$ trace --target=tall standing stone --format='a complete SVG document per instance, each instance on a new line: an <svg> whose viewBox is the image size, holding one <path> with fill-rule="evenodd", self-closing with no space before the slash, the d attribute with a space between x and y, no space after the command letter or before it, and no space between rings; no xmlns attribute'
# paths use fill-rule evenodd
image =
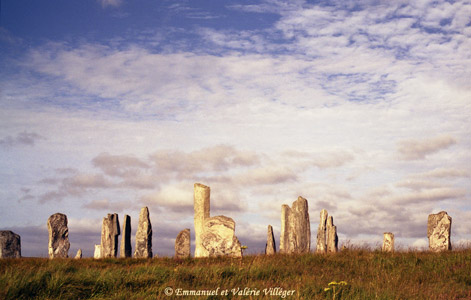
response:
<svg viewBox="0 0 471 300"><path fill-rule="evenodd" d="M195 257L208 257L208 252L202 245L202 236L204 232L204 228L205 222L210 216L210 187L204 185L199 183L194 183L194 216L195 238Z"/></svg>
<svg viewBox="0 0 471 300"><path fill-rule="evenodd" d="M135 248L134 257L139 258L152 258L153 254L152 253L152 228L150 220L148 207L143 207L140 212L139 218L138 227L136 234Z"/></svg>
<svg viewBox="0 0 471 300"><path fill-rule="evenodd" d="M133 256L132 255L131 238L131 219L129 215L124 215L122 239L120 249L120 257L124 258Z"/></svg>
<svg viewBox="0 0 471 300"><path fill-rule="evenodd" d="M114 213L115 214L108 214L107 217L103 218L102 230L101 235L101 241L102 257L104 258L113 257L117 257L118 247L118 237L120 234L120 227L119 223L118 214Z"/></svg>
<svg viewBox="0 0 471 300"><path fill-rule="evenodd" d="M21 239L19 235L11 231L0 231L0 258L20 258L21 256Z"/></svg>
<svg viewBox="0 0 471 300"><path fill-rule="evenodd" d="M49 235L49 239L48 248L49 258L67 258L70 245L68 235L69 234L67 225L68 223L67 217L65 214L57 213L49 216L47 223Z"/></svg>
<svg viewBox="0 0 471 300"><path fill-rule="evenodd" d="M324 253L327 252L327 239L326 234L327 222L328 214L327 210L323 209L320 213L320 221L318 229L317 237L316 252L320 253Z"/></svg>
<svg viewBox="0 0 471 300"><path fill-rule="evenodd" d="M82 249L78 249L77 253L76 254L75 259L81 259L82 257Z"/></svg>
<svg viewBox="0 0 471 300"><path fill-rule="evenodd" d="M451 232L452 218L444 210L436 214L430 214L428 217L428 223L427 234L429 241L429 248L431 251L438 252L442 251L451 250Z"/></svg>
<svg viewBox="0 0 471 300"><path fill-rule="evenodd" d="M326 238L327 252L334 253L338 252L338 242L337 229L335 225L333 223L333 217L329 216L327 220L326 227Z"/></svg>
<svg viewBox="0 0 471 300"><path fill-rule="evenodd" d="M273 231L273 229L271 225L268 225L267 240L265 251L265 254L268 255L272 255L276 253L276 246Z"/></svg>
<svg viewBox="0 0 471 300"><path fill-rule="evenodd" d="M282 205L281 220L280 253L308 253L310 250L310 225L308 209L308 203L306 199L300 196L299 196L297 200L293 202L291 209L288 205Z"/></svg>
<svg viewBox="0 0 471 300"><path fill-rule="evenodd" d="M390 232L385 232L383 235L383 240L382 251L385 252L394 252L394 234Z"/></svg>
<svg viewBox="0 0 471 300"><path fill-rule="evenodd" d="M191 244L190 229L184 229L177 235L175 243L175 258L185 258L190 257L191 248Z"/></svg>
<svg viewBox="0 0 471 300"><path fill-rule="evenodd" d="M217 216L206 219L203 234L201 237L203 247L210 257L217 256L242 257L242 252L241 245L235 234L235 223L233 219L225 216Z"/></svg>
<svg viewBox="0 0 471 300"><path fill-rule="evenodd" d="M99 259L103 258L102 253L102 248L100 244L95 244L94 255L94 259Z"/></svg>

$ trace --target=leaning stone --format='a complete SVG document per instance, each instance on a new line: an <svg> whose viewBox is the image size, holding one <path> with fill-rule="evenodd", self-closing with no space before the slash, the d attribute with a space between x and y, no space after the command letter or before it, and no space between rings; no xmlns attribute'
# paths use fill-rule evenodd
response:
<svg viewBox="0 0 471 300"><path fill-rule="evenodd" d="M124 258L133 256L132 255L131 238L131 219L129 215L125 215L124 217L123 226L123 231L121 244L120 249L120 257Z"/></svg>
<svg viewBox="0 0 471 300"><path fill-rule="evenodd" d="M383 242L382 251L385 252L394 252L394 234L390 232L385 232L383 235Z"/></svg>
<svg viewBox="0 0 471 300"><path fill-rule="evenodd" d="M210 217L210 187L204 185L199 183L194 183L194 217L195 239L195 257L207 257L209 253L206 250L202 245L202 236L204 232L205 221Z"/></svg>
<svg viewBox="0 0 471 300"><path fill-rule="evenodd" d="M335 225L333 223L333 217L329 216L327 220L326 227L326 235L327 241L326 239L327 248L327 252L334 253L338 252L338 242L337 229Z"/></svg>
<svg viewBox="0 0 471 300"><path fill-rule="evenodd" d="M281 222L280 251L282 253L310 253L310 225L307 200L300 196L296 201L294 201L291 208L287 205L282 205Z"/></svg>
<svg viewBox="0 0 471 300"><path fill-rule="evenodd" d="M276 253L276 246L273 231L273 229L271 225L268 225L267 240L265 251L265 254L268 255L272 255Z"/></svg>
<svg viewBox="0 0 471 300"><path fill-rule="evenodd" d="M429 250L436 252L451 250L451 232L452 218L444 210L436 214L430 214L428 217L427 235L429 240Z"/></svg>
<svg viewBox="0 0 471 300"><path fill-rule="evenodd" d="M65 214L57 213L50 216L47 223L49 235L49 239L48 248L49 258L67 258L70 245L68 235L69 234L67 225L68 223L67 217Z"/></svg>
<svg viewBox="0 0 471 300"><path fill-rule="evenodd" d="M21 256L21 239L19 235L11 231L0 231L0 258L20 258Z"/></svg>
<svg viewBox="0 0 471 300"><path fill-rule="evenodd" d="M134 257L139 258L152 258L153 254L152 253L152 226L150 220L148 207L143 207L140 212L137 233L136 231L136 236Z"/></svg>
<svg viewBox="0 0 471 300"><path fill-rule="evenodd" d="M326 226L328 215L328 214L327 210L323 209L320 213L320 221L318 229L317 237L316 252L320 253L324 253L327 252L327 243L326 230Z"/></svg>
<svg viewBox="0 0 471 300"><path fill-rule="evenodd" d="M205 221L204 232L202 236L202 245L205 249L210 257L217 256L242 257L242 252L240 243L235 234L235 222L231 218L223 216L210 217Z"/></svg>
<svg viewBox="0 0 471 300"><path fill-rule="evenodd" d="M118 249L118 237L120 234L120 229L118 216L115 212L114 214L108 214L107 217L103 218L101 237L102 256L105 258L112 257L116 257Z"/></svg>
<svg viewBox="0 0 471 300"><path fill-rule="evenodd" d="M191 246L190 229L183 229L177 236L175 243L175 258L185 258L190 257Z"/></svg>
<svg viewBox="0 0 471 300"><path fill-rule="evenodd" d="M81 259L82 257L82 250L80 249L79 248L75 257L75 259Z"/></svg>
<svg viewBox="0 0 471 300"><path fill-rule="evenodd" d="M102 257L102 248L100 244L95 244L94 257L94 259L101 259Z"/></svg>

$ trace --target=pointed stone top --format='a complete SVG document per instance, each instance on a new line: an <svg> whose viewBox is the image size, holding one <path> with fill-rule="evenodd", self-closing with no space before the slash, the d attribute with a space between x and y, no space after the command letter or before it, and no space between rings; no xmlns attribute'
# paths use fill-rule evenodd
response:
<svg viewBox="0 0 471 300"><path fill-rule="evenodd" d="M328 214L327 210L323 209L322 209L320 213L321 219L324 214L325 217L323 218L326 218Z"/></svg>
<svg viewBox="0 0 471 300"><path fill-rule="evenodd" d="M334 225L333 222L333 217L331 216L330 215L327 219L327 226L333 226Z"/></svg>
<svg viewBox="0 0 471 300"><path fill-rule="evenodd" d="M201 188L210 189L210 187L200 183L195 183L194 186L194 188L198 188L197 187Z"/></svg>
<svg viewBox="0 0 471 300"><path fill-rule="evenodd" d="M304 198L301 196L299 196L297 200L293 202L292 207L294 209L298 208L297 207L301 208L302 207L307 209L308 203L308 201Z"/></svg>

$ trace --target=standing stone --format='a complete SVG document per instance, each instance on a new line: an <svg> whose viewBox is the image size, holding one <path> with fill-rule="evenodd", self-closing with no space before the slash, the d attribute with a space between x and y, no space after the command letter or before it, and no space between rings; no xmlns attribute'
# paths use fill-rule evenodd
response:
<svg viewBox="0 0 471 300"><path fill-rule="evenodd" d="M106 258L111 257L116 257L118 250L118 237L120 234L120 228L118 216L115 212L114 214L108 214L107 217L103 218L103 222L101 236L101 241L102 257Z"/></svg>
<svg viewBox="0 0 471 300"><path fill-rule="evenodd" d="M94 257L94 259L101 259L102 257L102 248L100 244L95 244Z"/></svg>
<svg viewBox="0 0 471 300"><path fill-rule="evenodd" d="M326 238L327 252L334 253L338 252L338 242L337 229L335 225L333 223L333 217L329 216L327 220L326 227Z"/></svg>
<svg viewBox="0 0 471 300"><path fill-rule="evenodd" d="M280 253L308 253L310 250L310 225L308 209L308 203L306 199L300 196L299 196L297 200L293 202L291 209L288 205L282 205L281 222Z"/></svg>
<svg viewBox="0 0 471 300"><path fill-rule="evenodd" d="M76 254L75 259L81 259L82 257L82 250L80 249L79 248Z"/></svg>
<svg viewBox="0 0 471 300"><path fill-rule="evenodd" d="M225 216L217 216L206 219L203 234L201 237L202 245L210 257L217 256L242 257L242 252L240 243L235 234L235 223L233 219Z"/></svg>
<svg viewBox="0 0 471 300"><path fill-rule="evenodd" d="M21 239L19 235L11 231L0 231L0 258L20 258L21 256Z"/></svg>
<svg viewBox="0 0 471 300"><path fill-rule="evenodd" d="M430 214L428 217L428 223L427 234L429 241L429 248L431 251L438 252L442 251L451 250L451 232L452 218L444 210L436 214Z"/></svg>
<svg viewBox="0 0 471 300"><path fill-rule="evenodd" d="M68 237L68 228L67 226L68 222L66 214L57 213L50 216L47 222L48 229L49 235L49 239L48 248L49 258L67 258L70 245Z"/></svg>
<svg viewBox="0 0 471 300"><path fill-rule="evenodd" d="M195 238L195 257L207 257L209 253L206 250L202 245L202 236L204 232L204 228L205 222L210 216L210 187L204 185L199 183L194 183L194 216Z"/></svg>
<svg viewBox="0 0 471 300"><path fill-rule="evenodd" d="M125 215L124 217L123 228L123 232L121 244L120 249L120 257L125 258L130 257L132 256L131 237L131 219L129 215Z"/></svg>
<svg viewBox="0 0 471 300"><path fill-rule="evenodd" d="M327 244L326 229L328 214L327 210L323 209L320 213L320 221L318 229L317 237L316 252L320 253L324 253L327 252Z"/></svg>
<svg viewBox="0 0 471 300"><path fill-rule="evenodd" d="M276 253L276 246L273 231L273 229L271 225L268 225L267 240L265 251L265 254L268 255L272 255Z"/></svg>
<svg viewBox="0 0 471 300"><path fill-rule="evenodd" d="M386 232L382 235L384 236L383 241L382 251L385 252L394 252L394 234L390 232Z"/></svg>
<svg viewBox="0 0 471 300"><path fill-rule="evenodd" d="M143 207L140 212L139 218L138 227L136 234L135 248L134 257L139 258L152 258L153 254L152 253L152 228L150 220L148 207Z"/></svg>
<svg viewBox="0 0 471 300"><path fill-rule="evenodd" d="M191 248L191 244L190 229L183 229L177 236L175 243L175 258L185 258L190 257Z"/></svg>

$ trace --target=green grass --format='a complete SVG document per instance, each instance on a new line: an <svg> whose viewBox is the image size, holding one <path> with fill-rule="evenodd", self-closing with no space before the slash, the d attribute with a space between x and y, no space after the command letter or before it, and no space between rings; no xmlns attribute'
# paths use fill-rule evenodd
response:
<svg viewBox="0 0 471 300"><path fill-rule="evenodd" d="M114 259L92 260L56 259L52 260L39 258L6 259L0 260L0 299L217 299L281 299L282 294L275 296L265 295L264 289L280 288L286 291L294 290L294 294L285 299L467 299L471 299L471 249L443 253L413 252L382 253L377 251L357 250L346 251L332 255L305 254L301 255L247 256L241 259L219 258L175 260L170 258L142 259ZM217 296L175 296L176 289L189 290L217 290ZM252 292L249 296L234 296L232 289L250 288ZM174 292L173 297L166 296L164 292L167 287L171 287ZM333 281L346 281L347 285L328 285ZM220 296L224 290L228 290L228 296Z"/></svg>

